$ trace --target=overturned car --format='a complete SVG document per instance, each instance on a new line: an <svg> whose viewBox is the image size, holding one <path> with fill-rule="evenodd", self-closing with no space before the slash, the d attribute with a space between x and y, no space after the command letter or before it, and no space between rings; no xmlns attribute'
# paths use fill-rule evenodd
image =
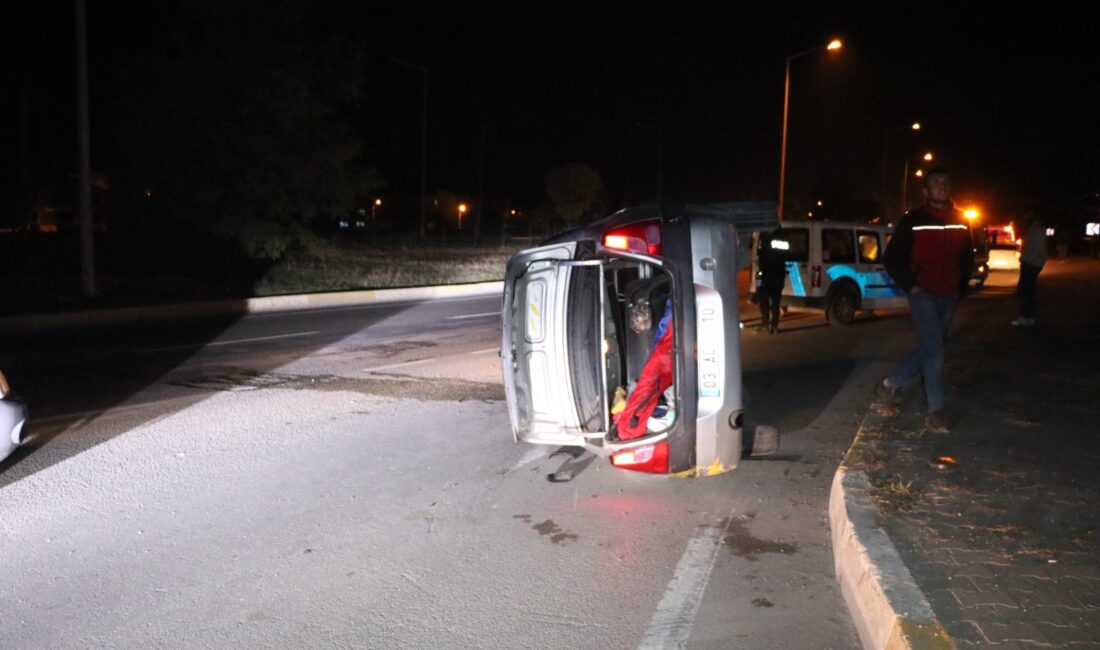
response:
<svg viewBox="0 0 1100 650"><path fill-rule="evenodd" d="M508 262L505 276L501 356L505 390L515 440L589 450L621 468L680 476L714 476L736 467L744 452L770 453L779 445L776 432L762 427L744 435L737 272L749 259L747 248L753 232L774 229L778 219L772 203L732 203L711 205L649 206L623 210L599 221L552 237L538 247L520 252Z"/></svg>

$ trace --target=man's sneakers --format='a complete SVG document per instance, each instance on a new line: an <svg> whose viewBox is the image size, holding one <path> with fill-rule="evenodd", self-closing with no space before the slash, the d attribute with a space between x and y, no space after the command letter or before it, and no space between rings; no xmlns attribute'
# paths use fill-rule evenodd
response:
<svg viewBox="0 0 1100 650"><path fill-rule="evenodd" d="M879 415L886 417L896 416L900 413L899 398L899 391L890 384L889 379L884 379L875 385L874 396L877 403L875 407ZM925 426L927 431L937 434L946 434L951 433L942 410L934 410L928 412L925 419Z"/></svg>
<svg viewBox="0 0 1100 650"><path fill-rule="evenodd" d="M927 430L932 433L939 434L948 434L950 432L943 414L942 410L935 410L928 413L925 419L925 425Z"/></svg>
<svg viewBox="0 0 1100 650"><path fill-rule="evenodd" d="M1033 318L1029 318L1020 316L1011 321L1011 325L1017 327L1031 327L1036 325L1036 320Z"/></svg>
<svg viewBox="0 0 1100 650"><path fill-rule="evenodd" d="M895 388L891 386L888 379L884 379L875 385L874 394L875 399L878 403L876 409L879 415L886 417L892 417L898 415L899 411L898 396L898 392Z"/></svg>
<svg viewBox="0 0 1100 650"><path fill-rule="evenodd" d="M888 379L884 379L875 385L874 394L876 399L883 401L892 401L896 400L897 394L897 390L891 386Z"/></svg>

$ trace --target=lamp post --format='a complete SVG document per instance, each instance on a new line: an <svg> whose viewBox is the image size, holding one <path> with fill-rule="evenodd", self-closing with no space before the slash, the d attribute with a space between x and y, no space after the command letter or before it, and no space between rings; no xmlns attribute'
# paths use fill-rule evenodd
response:
<svg viewBox="0 0 1100 650"><path fill-rule="evenodd" d="M76 28L76 51L78 170L78 194L77 209L80 228L81 274L83 292L86 299L96 296L96 286L94 256L94 228L92 208L89 123L88 72L86 20L85 0L74 0L74 9Z"/></svg>
<svg viewBox="0 0 1100 650"><path fill-rule="evenodd" d="M426 236L426 169L427 147L427 113L428 91L428 67L411 63L395 57L391 59L393 63L418 70L422 75L421 137L421 157L420 190L419 233L419 238L422 242Z"/></svg>
<svg viewBox="0 0 1100 650"><path fill-rule="evenodd" d="M887 129L883 132L882 173L882 188L881 193L883 209L887 204L887 190L889 182L888 179L888 139L891 134L896 134L903 129ZM907 132L919 132L922 127L921 122L914 122L910 125L906 126L903 130Z"/></svg>
<svg viewBox="0 0 1100 650"><path fill-rule="evenodd" d="M783 112L782 131L781 158L778 204L778 218L782 220L783 216L785 185L785 174L787 150L788 116L789 103L790 71L792 61L824 49L830 51L836 51L842 48L843 44L840 39L834 39L826 45L816 47L793 54L786 57Z"/></svg>
<svg viewBox="0 0 1100 650"><path fill-rule="evenodd" d="M458 214L458 230L461 231L462 229L462 222L464 214L467 212L468 208L465 203L460 203L457 208Z"/></svg>
<svg viewBox="0 0 1100 650"><path fill-rule="evenodd" d="M907 211L908 201L909 157L907 157L904 162L901 191L900 212L903 215ZM923 161L930 162L935 158L931 152L927 152L922 157ZM917 178L922 178L924 174L923 170L918 169L913 173Z"/></svg>
<svg viewBox="0 0 1100 650"><path fill-rule="evenodd" d="M376 198L372 203L371 214L371 242L372 248L375 244L376 234L376 212L378 207L382 205L382 201L380 198Z"/></svg>

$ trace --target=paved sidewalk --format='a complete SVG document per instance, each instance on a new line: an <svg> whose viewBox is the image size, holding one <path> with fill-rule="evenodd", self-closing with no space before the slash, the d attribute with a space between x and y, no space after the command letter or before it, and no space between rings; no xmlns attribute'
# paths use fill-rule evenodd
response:
<svg viewBox="0 0 1100 650"><path fill-rule="evenodd" d="M1047 647L1100 648L1100 261L1072 257L1064 263L1051 259L1040 277L1039 326L1019 329L1008 325L1015 314L1015 275L1004 274L962 305L950 335L947 366L949 435L935 435L923 427L924 402L918 381L904 390L901 412L894 418L869 418L862 433L872 452L863 456L882 524L940 623L957 647ZM952 458L937 468L929 461L942 455Z"/></svg>

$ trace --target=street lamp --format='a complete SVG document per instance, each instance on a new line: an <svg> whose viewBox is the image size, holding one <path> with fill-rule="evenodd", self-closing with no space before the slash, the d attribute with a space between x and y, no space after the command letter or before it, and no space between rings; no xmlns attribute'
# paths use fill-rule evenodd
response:
<svg viewBox="0 0 1100 650"><path fill-rule="evenodd" d="M421 146L420 200L419 229L419 238L422 242L426 236L426 168L427 146L427 113L428 91L428 70L426 66L415 64L395 57L390 60L396 64L412 68L422 73Z"/></svg>
<svg viewBox="0 0 1100 650"><path fill-rule="evenodd" d="M896 134L902 129L888 129L883 132L883 142L881 180L882 185L881 192L882 202L884 210L887 202L887 188L889 183L888 176L888 166L887 162L888 158L888 139L891 134ZM921 122L914 122L910 125L904 127L904 131L909 132L919 132L922 127Z"/></svg>
<svg viewBox="0 0 1100 650"><path fill-rule="evenodd" d="M376 212L378 207L382 205L382 201L380 198L376 198L372 203L371 214L371 244L373 248L375 243L376 227Z"/></svg>
<svg viewBox="0 0 1100 650"><path fill-rule="evenodd" d="M843 44L840 39L834 39L827 44L790 55L786 58L782 130L781 161L777 217L782 221L783 215L785 184L785 174L787 150L788 116L789 106L790 71L791 61L815 53L821 50L836 51L842 48Z"/></svg>
<svg viewBox="0 0 1100 650"><path fill-rule="evenodd" d="M901 195L901 214L905 213L907 207L908 199L909 158L907 157L904 162ZM934 159L933 153L927 152L922 156L922 160L930 162ZM918 168L913 175L921 179L924 175L924 171Z"/></svg>
<svg viewBox="0 0 1100 650"><path fill-rule="evenodd" d="M457 208L458 212L458 230L462 231L462 220L464 215L468 209L467 205L464 203L460 203Z"/></svg>

